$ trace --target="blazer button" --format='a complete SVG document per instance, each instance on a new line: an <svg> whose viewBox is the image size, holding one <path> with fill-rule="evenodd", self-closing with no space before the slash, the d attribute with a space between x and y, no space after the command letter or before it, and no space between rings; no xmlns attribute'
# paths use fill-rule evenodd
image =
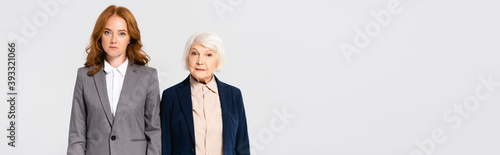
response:
<svg viewBox="0 0 500 155"><path fill-rule="evenodd" d="M111 140L113 140L113 142L116 138L117 137L113 135L112 137L111 135Z"/></svg>
<svg viewBox="0 0 500 155"><path fill-rule="evenodd" d="M189 151L193 154L196 152L194 151L196 150L192 149Z"/></svg>

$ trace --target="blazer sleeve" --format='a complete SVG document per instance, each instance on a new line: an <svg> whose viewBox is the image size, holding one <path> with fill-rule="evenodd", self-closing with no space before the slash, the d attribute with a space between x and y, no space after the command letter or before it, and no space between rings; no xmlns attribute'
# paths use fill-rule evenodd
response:
<svg viewBox="0 0 500 155"><path fill-rule="evenodd" d="M85 74L83 69L79 69L77 76L76 84L75 84L73 97L71 114L68 141L67 155L85 155L86 139L86 122L87 112L85 102L83 95L83 86L81 74Z"/></svg>
<svg viewBox="0 0 500 155"><path fill-rule="evenodd" d="M145 106L145 132L148 142L147 151L147 155L161 155L161 130L160 119L159 110L160 112L159 105L160 100L159 95L159 85L158 81L157 70L153 69L150 82L148 88L147 96Z"/></svg>
<svg viewBox="0 0 500 155"><path fill-rule="evenodd" d="M170 126L172 111L173 98L172 94L168 93L169 91L168 89L163 91L163 93L161 103L161 113L160 111L161 117L162 137L162 154L165 155L171 155L172 153L172 147L170 131Z"/></svg>
<svg viewBox="0 0 500 155"><path fill-rule="evenodd" d="M249 155L250 153L250 146L248 133L247 128L247 124L245 111L242 97L241 92L240 90L236 88L235 99L237 107L239 117L238 123L238 127L236 135L236 154L241 155Z"/></svg>

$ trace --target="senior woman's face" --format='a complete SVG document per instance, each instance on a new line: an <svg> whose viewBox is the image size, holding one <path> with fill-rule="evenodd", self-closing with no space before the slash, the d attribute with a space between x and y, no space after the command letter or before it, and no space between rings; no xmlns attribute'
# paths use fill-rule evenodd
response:
<svg viewBox="0 0 500 155"><path fill-rule="evenodd" d="M214 70L217 66L217 56L216 52L211 50L196 42L192 45L188 58L189 70L192 77L196 79L199 82L204 83L208 83L212 79Z"/></svg>

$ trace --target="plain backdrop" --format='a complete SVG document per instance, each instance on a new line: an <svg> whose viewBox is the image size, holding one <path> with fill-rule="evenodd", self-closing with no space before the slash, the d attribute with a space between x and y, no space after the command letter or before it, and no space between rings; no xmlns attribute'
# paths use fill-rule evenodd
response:
<svg viewBox="0 0 500 155"><path fill-rule="evenodd" d="M196 32L209 31L218 34L224 43L228 59L227 68L216 74L221 80L242 89L251 140L252 154L286 155L290 154L389 155L429 154L442 155L496 155L500 154L500 63L500 2L488 0L412 0L292 0L194 0L172 1L109 1L43 0L31 1L2 0L0 4L0 42L3 46L0 55L0 75L7 79L7 42L13 38L18 40L17 63L18 88L16 148L8 147L6 137L0 138L0 155L23 155L28 154L51 155L66 154L71 104L77 69L83 66L86 57L85 48L88 44L95 22L101 12L111 4L127 7L134 14L140 28L144 49L151 58L149 66L158 69L161 91L181 81L190 73L182 67L181 57L184 46L189 36ZM0 105L0 135L7 135L8 121L7 117L8 103L4 100ZM479 79L488 79L498 85L488 89ZM490 95L486 98L473 102L477 91Z"/></svg>

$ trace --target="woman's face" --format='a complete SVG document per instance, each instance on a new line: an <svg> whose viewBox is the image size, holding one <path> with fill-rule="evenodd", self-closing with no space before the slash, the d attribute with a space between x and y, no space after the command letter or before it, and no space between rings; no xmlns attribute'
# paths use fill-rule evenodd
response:
<svg viewBox="0 0 500 155"><path fill-rule="evenodd" d="M208 48L207 48L200 44L196 42L192 45L188 58L189 70L191 75L194 78L199 82L204 83L208 83L211 79L212 78L214 69L217 67L217 53Z"/></svg>
<svg viewBox="0 0 500 155"><path fill-rule="evenodd" d="M101 43L106 54L106 59L122 58L126 58L126 49L128 45L130 42L130 37L128 33L127 24L125 20L121 17L116 15L111 15L113 16L109 17L106 23L104 31L101 38Z"/></svg>

